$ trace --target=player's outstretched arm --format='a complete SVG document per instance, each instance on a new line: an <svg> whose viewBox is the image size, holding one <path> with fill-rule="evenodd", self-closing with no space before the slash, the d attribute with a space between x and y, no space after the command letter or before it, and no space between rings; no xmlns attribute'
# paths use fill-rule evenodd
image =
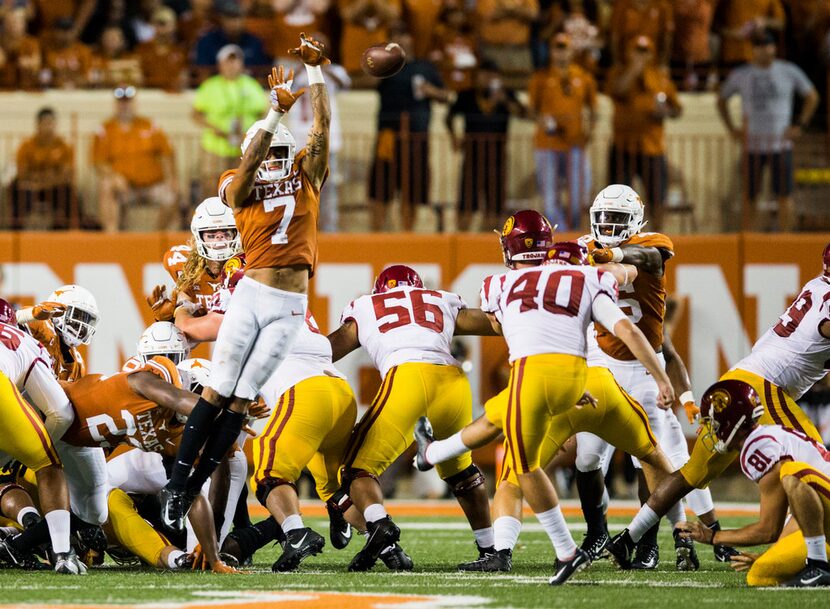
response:
<svg viewBox="0 0 830 609"><path fill-rule="evenodd" d="M596 264L597 268L601 269L602 271L611 273L615 278L620 287L626 286L632 284L636 279L638 275L637 267L632 264L619 263L615 262L609 262L601 264Z"/></svg>
<svg viewBox="0 0 830 609"><path fill-rule="evenodd" d="M491 321L491 316L480 309L465 308L460 310L456 319L454 335L459 336L467 335L484 336L497 336L502 333L496 329L498 322Z"/></svg>
<svg viewBox="0 0 830 609"><path fill-rule="evenodd" d="M663 254L665 250L655 247L647 247L636 245L624 245L618 248L601 248L593 251L591 255L595 263L600 264L611 262L620 262L637 267L637 269L659 277L663 275L665 261L671 254Z"/></svg>
<svg viewBox="0 0 830 609"><path fill-rule="evenodd" d="M332 360L335 362L360 347L357 325L352 321L346 321L336 330L327 336L332 346Z"/></svg>
<svg viewBox="0 0 830 609"><path fill-rule="evenodd" d="M204 315L198 317L194 316L191 312L183 308L176 309L175 324L191 341L200 342L215 341L217 337L219 329L224 318L223 314L213 311L208 312Z"/></svg>
<svg viewBox="0 0 830 609"><path fill-rule="evenodd" d="M177 387L161 379L151 372L141 371L128 376L128 382L132 390L148 400L154 402L160 406L172 410L177 413L188 416L198 400L200 396Z"/></svg>
<svg viewBox="0 0 830 609"><path fill-rule="evenodd" d="M328 166L331 115L330 104L321 66L331 62L325 57L325 45L315 39L307 37L302 33L299 47L289 50L289 54L296 56L304 63L307 71L309 83L309 92L313 116L313 121L306 146L307 153L302 162L302 169L318 190L322 186Z"/></svg>
<svg viewBox="0 0 830 609"><path fill-rule="evenodd" d="M683 406L690 424L694 424L700 410L696 404L691 389L691 381L685 363L676 350L668 334L664 332L663 349L663 353L666 364L665 368L679 401Z"/></svg>

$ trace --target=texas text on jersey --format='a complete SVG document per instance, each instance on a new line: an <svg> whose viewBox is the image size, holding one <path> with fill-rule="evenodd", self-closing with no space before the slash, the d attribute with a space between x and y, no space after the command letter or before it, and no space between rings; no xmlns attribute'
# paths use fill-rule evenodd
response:
<svg viewBox="0 0 830 609"><path fill-rule="evenodd" d="M208 310L211 302L216 291L221 287L222 277L213 277L206 269L197 282L185 291L186 296L201 309ZM189 245L178 245L170 248L163 257L164 267L175 283L178 281L183 272L186 261L192 249Z"/></svg>

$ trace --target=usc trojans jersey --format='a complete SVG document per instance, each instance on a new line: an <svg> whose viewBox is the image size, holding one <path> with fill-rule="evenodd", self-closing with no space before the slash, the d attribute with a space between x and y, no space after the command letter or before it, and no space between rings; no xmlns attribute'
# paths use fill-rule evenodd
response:
<svg viewBox="0 0 830 609"><path fill-rule="evenodd" d="M122 372L106 377L98 374L88 375L77 381L63 385L76 414L76 418L62 439L74 446L98 446L108 448L125 443L145 451L174 455L177 447L176 439L183 431L183 424L178 422L173 412L141 396L130 388L128 380L129 375L143 371L150 372L181 389L180 376L173 362L164 357L156 356L142 366L130 372Z"/></svg>
<svg viewBox="0 0 830 609"><path fill-rule="evenodd" d="M658 277L639 269L638 275L633 283L619 288L620 294L618 305L627 316L643 333L654 350L659 352L662 348L666 293L665 276ZM631 361L636 359L627 347L607 329L597 323L597 340L601 349L612 358L624 361ZM674 255L672 241L666 236L659 233L638 233L623 244L658 248L670 257ZM591 238L587 236L581 239L591 251L601 247Z"/></svg>
<svg viewBox="0 0 830 609"><path fill-rule="evenodd" d="M481 290L482 311L494 314L502 326L503 334L508 346L510 362L533 355L550 354L564 354L587 358L587 332L592 319L592 303L601 294L608 296L615 303L617 299L617 283L613 275L590 266L542 265L542 266L518 269L485 278Z"/></svg>
<svg viewBox="0 0 830 609"><path fill-rule="evenodd" d="M50 355L41 343L31 336L13 326L0 323L0 371L14 383L17 387L22 389L31 370L38 360L50 366Z"/></svg>
<svg viewBox="0 0 830 609"><path fill-rule="evenodd" d="M85 363L78 349L63 344L52 322L48 320L42 321L36 320L26 324L33 337L44 346L50 357L53 371L58 380L71 382L81 378L86 372Z"/></svg>
<svg viewBox="0 0 830 609"><path fill-rule="evenodd" d="M391 367L407 363L426 363L459 366L458 362L451 354L450 346L453 336L458 312L467 306L463 299L456 294L437 290L431 290L406 286L378 294L362 296L348 304L341 317L341 324L352 320L357 326L359 340L384 378Z"/></svg>
<svg viewBox="0 0 830 609"><path fill-rule="evenodd" d="M789 461L806 463L830 477L830 452L824 447L804 433L775 425L760 425L750 433L743 445L740 455L741 468L748 478L757 482L777 464L782 461Z"/></svg>
<svg viewBox="0 0 830 609"><path fill-rule="evenodd" d="M201 308L208 310L215 293L221 286L223 277L213 277L206 269L197 283L184 292L190 300ZM163 257L163 266L176 284L183 271L185 263L192 250L189 245L178 245L170 248Z"/></svg>
<svg viewBox="0 0 830 609"><path fill-rule="evenodd" d="M244 205L234 209L234 217L240 234L242 246L246 254L246 269L274 268L295 265L308 265L312 277L316 267L318 254L317 243L317 225L319 213L320 193L302 169L302 159L307 152L304 148L295 156L289 176L273 183L256 181L253 188ZM225 193L228 186L235 177L237 170L233 169L225 172L220 178L218 191L220 199L227 205Z"/></svg>
<svg viewBox="0 0 830 609"><path fill-rule="evenodd" d="M820 379L824 377L830 364L830 341L818 333L821 323L830 318L830 278L820 275L805 284L800 294L772 328L768 329L753 346L751 353L733 367L756 374L785 390L796 401Z"/></svg>

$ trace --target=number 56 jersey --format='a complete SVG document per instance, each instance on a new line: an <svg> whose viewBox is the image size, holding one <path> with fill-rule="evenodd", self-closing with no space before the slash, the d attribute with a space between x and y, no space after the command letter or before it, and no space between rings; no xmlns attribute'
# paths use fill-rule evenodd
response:
<svg viewBox="0 0 830 609"><path fill-rule="evenodd" d="M528 356L544 354L566 354L586 358L587 352L586 330L594 316L594 302L600 298L608 298L615 305L617 300L617 283L612 274L589 266L547 264L542 266L512 270L506 273L488 277L484 280L481 291L482 310L494 314L502 326L503 334L508 346L510 363ZM615 306L617 317L609 319L598 319L596 321L614 324L625 315Z"/></svg>
<svg viewBox="0 0 830 609"><path fill-rule="evenodd" d="M824 376L830 363L830 341L819 333L819 328L823 321L830 319L830 278L821 275L805 284L800 294L772 328L766 331L754 345L750 354L732 368L752 372L783 389L796 401L816 382Z"/></svg>
<svg viewBox="0 0 830 609"><path fill-rule="evenodd" d="M450 344L452 340L458 311L468 306L459 295L443 291L408 287L403 287L382 293L362 296L348 304L341 317L341 324L352 320L357 326L359 340L384 378L390 368L406 363L427 363L459 366L457 360L451 355Z"/></svg>

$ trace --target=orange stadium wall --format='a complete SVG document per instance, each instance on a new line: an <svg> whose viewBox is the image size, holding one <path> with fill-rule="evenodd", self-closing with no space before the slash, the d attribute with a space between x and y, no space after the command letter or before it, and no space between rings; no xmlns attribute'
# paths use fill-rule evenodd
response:
<svg viewBox="0 0 830 609"><path fill-rule="evenodd" d="M753 341L786 309L803 283L821 271L821 252L830 235L785 235L735 234L707 236L676 236L676 256L668 265L668 290L678 299L679 309L672 337L687 363L698 395L725 370L748 352ZM74 282L89 288L96 296L102 316L93 345L88 349L87 360L91 372L111 373L133 352L139 333L152 320L144 298L157 283L172 283L161 266L161 257L168 247L186 242L188 233L129 233L111 236L85 233L0 233L0 257L4 273L3 296L25 305L44 298L59 284ZM312 284L311 306L323 330L335 328L341 311L351 299L370 290L375 274L387 263L405 263L414 266L431 286L458 292L473 306L477 304L479 286L484 276L503 270L497 239L491 235L355 235L320 236L320 264ZM500 338L466 338L476 404L499 389L507 352ZM341 362L340 367L355 382L362 404L370 400L373 381L366 355L356 352ZM207 355L207 347L201 347L199 355Z"/></svg>

